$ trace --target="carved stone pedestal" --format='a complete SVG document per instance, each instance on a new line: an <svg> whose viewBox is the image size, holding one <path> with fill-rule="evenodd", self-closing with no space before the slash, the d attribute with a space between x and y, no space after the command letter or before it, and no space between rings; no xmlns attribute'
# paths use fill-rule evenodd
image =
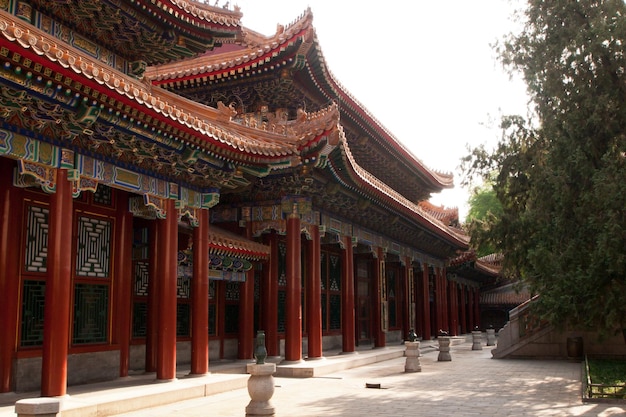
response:
<svg viewBox="0 0 626 417"><path fill-rule="evenodd" d="M421 366L419 358L420 354L419 347L421 342L417 341L405 341L406 350L405 351L406 360L405 367L405 372L421 372Z"/></svg>
<svg viewBox="0 0 626 417"><path fill-rule="evenodd" d="M438 338L439 348L438 361L451 361L450 346L450 341L451 341L449 336L439 336Z"/></svg>
<svg viewBox="0 0 626 417"><path fill-rule="evenodd" d="M57 397L40 397L38 398L30 398L17 401L15 405L15 414L19 417L56 417L60 411L61 405L61 400Z"/></svg>
<svg viewBox="0 0 626 417"><path fill-rule="evenodd" d="M472 350L482 350L482 332L478 330L474 330L476 331L472 331L472 339L473 343L472 346Z"/></svg>
<svg viewBox="0 0 626 417"><path fill-rule="evenodd" d="M487 330L487 346L495 346L496 342L495 329L491 328L490 328L488 329Z"/></svg>
<svg viewBox="0 0 626 417"><path fill-rule="evenodd" d="M272 363L259 364L253 363L247 365L247 372L251 375L248 381L248 390L251 400L246 408L246 416L275 416L275 409L270 402L274 392L274 380L273 375L276 370L276 364Z"/></svg>

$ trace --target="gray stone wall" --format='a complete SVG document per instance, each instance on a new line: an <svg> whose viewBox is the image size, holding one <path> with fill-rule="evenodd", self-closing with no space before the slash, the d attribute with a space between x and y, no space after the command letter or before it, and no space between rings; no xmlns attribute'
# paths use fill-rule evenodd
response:
<svg viewBox="0 0 626 417"><path fill-rule="evenodd" d="M68 385L76 385L94 382L116 379L119 375L119 369L120 357L118 349L109 351L74 354L68 355L67 370L67 379ZM22 392L37 391L41 389L41 381L42 357L36 357L34 358L21 358L16 360L14 364L14 388L16 392Z"/></svg>

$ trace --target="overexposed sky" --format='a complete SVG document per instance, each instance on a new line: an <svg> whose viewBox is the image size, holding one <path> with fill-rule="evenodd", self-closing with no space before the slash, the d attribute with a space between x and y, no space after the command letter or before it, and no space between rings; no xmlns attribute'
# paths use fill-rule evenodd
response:
<svg viewBox="0 0 626 417"><path fill-rule="evenodd" d="M526 114L525 86L520 80L512 81L502 70L490 45L515 28L511 15L523 0L450 0L446 1L402 0L393 1L335 0L230 0L230 6L239 5L243 14L242 22L244 26L266 35L274 34L278 24L287 25L294 22L309 6L314 14L313 23L328 67L338 82L419 159L429 168L455 174L455 188L433 196L431 202L448 207L458 207L461 221L466 217L469 192L460 187L459 161L467 152L467 145L494 144L501 134L495 127L501 114ZM224 5L226 0L218 0L218 5Z"/></svg>

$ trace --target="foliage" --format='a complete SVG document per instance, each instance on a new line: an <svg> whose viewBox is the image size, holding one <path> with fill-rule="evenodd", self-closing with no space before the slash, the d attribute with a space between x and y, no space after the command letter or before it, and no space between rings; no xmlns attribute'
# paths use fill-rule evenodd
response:
<svg viewBox="0 0 626 417"><path fill-rule="evenodd" d="M588 360L588 371L591 383L591 388L589 392L590 397L603 398L626 398L626 361L615 359L607 359L593 358Z"/></svg>
<svg viewBox="0 0 626 417"><path fill-rule="evenodd" d="M530 0L524 13L525 25L521 33L509 35L496 47L502 62L511 71L520 71L527 85L535 116L527 120L520 116L503 117L501 123L503 137L492 151L482 146L472 149L462 162L466 184L478 177L487 179L495 173L493 189L502 206L502 215L484 230L470 229L471 237L479 242L492 242L504 256L503 273L511 277L519 277L536 293L540 293L538 309L541 317L558 326L577 325L593 326L602 333L626 327L626 50L626 6L624 1L557 0L549 2Z"/></svg>
<svg viewBox="0 0 626 417"><path fill-rule="evenodd" d="M474 234L482 233L489 230L490 226L500 218L502 214L502 207L496 195L491 182L488 182L474 189L469 200L469 209L465 223L470 229L475 229ZM493 242L489 241L489 236L485 236L484 240L480 238L481 244L475 247L476 253L479 258L496 252L496 248Z"/></svg>
<svg viewBox="0 0 626 417"><path fill-rule="evenodd" d="M611 385L626 385L626 361L615 359L606 359L594 358L588 360L589 366L589 372L592 383Z"/></svg>

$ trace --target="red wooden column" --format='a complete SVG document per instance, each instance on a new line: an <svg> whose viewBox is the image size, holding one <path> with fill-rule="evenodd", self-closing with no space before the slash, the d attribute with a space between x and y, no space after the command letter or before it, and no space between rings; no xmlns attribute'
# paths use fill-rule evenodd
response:
<svg viewBox="0 0 626 417"><path fill-rule="evenodd" d="M354 260L351 236L343 236L342 267L342 286L341 290L342 302L341 309L342 313L341 317L342 325L342 349L344 353L351 353L355 351L355 301L354 278Z"/></svg>
<svg viewBox="0 0 626 417"><path fill-rule="evenodd" d="M457 286L456 282L452 281L448 281L448 293L449 315L449 321L450 335L457 336L458 334L458 305L457 301L458 299Z"/></svg>
<svg viewBox="0 0 626 417"><path fill-rule="evenodd" d="M423 330L422 339L425 340L431 340L431 326L430 324L431 320L430 316L429 271L429 267L427 263L422 263L422 278L421 282L422 296L420 310L422 318L422 332Z"/></svg>
<svg viewBox="0 0 626 417"><path fill-rule="evenodd" d="M42 362L41 395L48 397L65 395L67 384L67 363L70 329L70 316L72 285L72 248L73 214L72 187L67 178L67 171L59 168L56 172L56 191L50 197L49 229L48 236L47 278L45 292L44 321L44 332Z"/></svg>
<svg viewBox="0 0 626 417"><path fill-rule="evenodd" d="M319 226L313 224L310 228L310 239L307 243L307 254L308 261L306 266L307 270L306 289L306 311L307 323L308 345L308 359L312 359L321 358L323 354L322 343L322 322L321 299L321 246Z"/></svg>
<svg viewBox="0 0 626 417"><path fill-rule="evenodd" d="M278 235L273 231L269 236L270 256L269 260L263 269L261 294L262 298L261 310L262 322L262 330L265 329L266 339L266 348L269 357L275 357L280 356L278 337L278 263L279 256L278 245Z"/></svg>
<svg viewBox="0 0 626 417"><path fill-rule="evenodd" d="M209 240L208 236L209 230L209 221L208 210L202 208L198 213L198 226L193 229L193 272L191 293L192 299L191 311L192 327L191 354L191 366L190 373L194 375L202 375L208 373L209 369L209 333L208 313L209 305L208 294L209 280L208 276L209 260L209 250L208 252Z"/></svg>
<svg viewBox="0 0 626 417"><path fill-rule="evenodd" d="M0 294L2 294L2 301L0 305L0 325L3 335L0 339L0 392L11 392L12 372L12 361L17 348L17 342L19 301L19 267L20 263L19 254L20 243L19 234L21 202L20 191L12 187L13 170L14 164L11 160L1 158L0 163Z"/></svg>
<svg viewBox="0 0 626 417"><path fill-rule="evenodd" d="M300 218L297 213L291 213L287 220L286 281L286 307L285 330L285 361L300 361L302 358L302 318L301 295L302 290L301 285L301 249Z"/></svg>
<svg viewBox="0 0 626 417"><path fill-rule="evenodd" d="M116 263L115 275L116 279L115 283L117 287L116 292L116 299L114 313L116 325L116 341L120 348L120 366L119 373L120 377L124 377L128 376L130 361L131 322L132 306L132 260L133 218L132 214L128 209L128 193L117 191L118 209L118 229L116 235L117 242L115 255Z"/></svg>
<svg viewBox="0 0 626 417"><path fill-rule="evenodd" d="M386 282L383 249L380 247L376 247L377 255L374 260L375 264L374 271L374 287L373 291L375 299L373 301L374 305L373 312L373 319L374 325L373 329L374 343L375 348L385 347L386 343L385 334L383 330L385 326L383 314L383 305L386 301L385 282Z"/></svg>
<svg viewBox="0 0 626 417"><path fill-rule="evenodd" d="M244 360L253 358L254 348L254 276L254 267L246 273L246 280L240 284L239 316L238 321L238 359ZM251 223L247 221L246 232L246 239L252 239L252 232Z"/></svg>
<svg viewBox="0 0 626 417"><path fill-rule="evenodd" d="M406 305L405 309L406 313L405 328L405 336L412 329L417 332L416 325L416 290L414 272L412 264L412 257L406 257L405 262L404 274L405 276L405 301Z"/></svg>
<svg viewBox="0 0 626 417"><path fill-rule="evenodd" d="M159 287L156 276L158 267L157 260L159 257L159 236L158 238L159 230L155 221L149 224L149 255L150 259L149 268L148 299L147 324L146 346L145 367L146 372L155 372L157 368L157 352L159 321L158 295Z"/></svg>
<svg viewBox="0 0 626 417"><path fill-rule="evenodd" d="M461 286L460 295L460 312L461 330L461 334L465 334L468 332L467 327L467 318L466 314L467 310L466 302L466 287L463 283Z"/></svg>
<svg viewBox="0 0 626 417"><path fill-rule="evenodd" d="M156 376L158 380L170 380L176 378L176 336L177 294L177 253L178 247L177 224L177 214L174 199L165 199L164 204L166 218L157 221L158 252L156 277L159 318L158 322L157 347L157 363Z"/></svg>

